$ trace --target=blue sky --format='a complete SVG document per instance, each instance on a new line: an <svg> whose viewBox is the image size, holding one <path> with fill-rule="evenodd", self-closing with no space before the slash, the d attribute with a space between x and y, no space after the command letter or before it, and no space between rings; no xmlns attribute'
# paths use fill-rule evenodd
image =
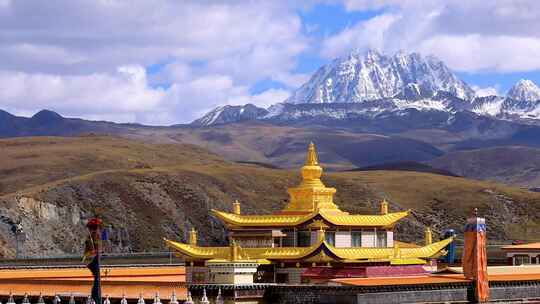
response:
<svg viewBox="0 0 540 304"><path fill-rule="evenodd" d="M320 3L306 10L298 9L298 15L302 20L306 33L311 39L311 47L306 51L298 55L297 59L298 61L294 68L293 72L307 74L311 74L321 66L328 63L331 59L321 57L317 51L320 47L320 43L326 38L336 35L348 28L350 28L357 24L386 13L393 8L392 7L362 10L360 11L348 11L345 6L339 3ZM489 69L466 71L457 71L456 73L459 77L470 85L485 88L492 88L496 89L498 94L505 94L515 83L521 79L529 79L540 85L540 70L512 72L513 71L497 71L496 68ZM270 88L277 88L282 89L286 87L283 84L269 79L265 79L254 84L251 89L252 94L256 94L262 92Z"/></svg>
<svg viewBox="0 0 540 304"><path fill-rule="evenodd" d="M437 56L480 94L503 94L522 77L540 83L540 2L531 0L502 1L412 0L312 0L298 3L289 1L215 1L133 0L99 1L89 0L42 2L0 0L0 91L0 108L19 115L30 115L44 108L52 109L66 116L161 125L189 122L216 106L252 103L265 107L284 100L320 66L353 50L375 49L389 55L399 50Z"/></svg>

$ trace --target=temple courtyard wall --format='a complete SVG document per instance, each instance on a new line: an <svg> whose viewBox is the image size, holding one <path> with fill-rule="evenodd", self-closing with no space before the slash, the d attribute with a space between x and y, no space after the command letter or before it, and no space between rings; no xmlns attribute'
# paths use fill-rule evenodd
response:
<svg viewBox="0 0 540 304"><path fill-rule="evenodd" d="M288 304L383 304L416 303L475 303L472 283L459 283L455 284L374 287L338 286L277 286L267 289L264 299L264 303ZM490 302L503 303L540 303L540 281L521 281L519 282L494 282L490 284Z"/></svg>

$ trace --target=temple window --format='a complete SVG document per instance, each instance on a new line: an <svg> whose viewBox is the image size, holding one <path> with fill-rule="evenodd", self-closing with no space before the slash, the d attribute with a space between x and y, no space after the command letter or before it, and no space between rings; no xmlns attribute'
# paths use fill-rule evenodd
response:
<svg viewBox="0 0 540 304"><path fill-rule="evenodd" d="M309 231L298 231L297 238L297 246L300 247L309 247L311 244L311 232Z"/></svg>
<svg viewBox="0 0 540 304"><path fill-rule="evenodd" d="M351 231L351 247L362 247L362 243L361 238L362 240L362 235L361 231Z"/></svg>
<svg viewBox="0 0 540 304"><path fill-rule="evenodd" d="M326 231L325 234L325 240L329 245L334 246L335 246L335 232L333 231Z"/></svg>
<svg viewBox="0 0 540 304"><path fill-rule="evenodd" d="M295 231L293 230L284 230L283 232L286 236L283 237L282 242L282 246L285 247L294 247L295 245L296 238L295 235Z"/></svg>
<svg viewBox="0 0 540 304"><path fill-rule="evenodd" d="M377 242L376 247L387 247L387 232L384 230L377 230L376 233L377 238Z"/></svg>
<svg viewBox="0 0 540 304"><path fill-rule="evenodd" d="M530 256L526 255L515 255L514 258L514 264L515 266L524 265L530 264Z"/></svg>

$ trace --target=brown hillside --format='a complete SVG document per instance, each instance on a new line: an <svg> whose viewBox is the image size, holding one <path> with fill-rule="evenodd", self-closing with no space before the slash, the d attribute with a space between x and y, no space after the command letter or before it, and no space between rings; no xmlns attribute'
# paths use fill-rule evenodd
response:
<svg viewBox="0 0 540 304"><path fill-rule="evenodd" d="M149 144L117 137L101 136L84 136L82 137L27 137L4 139L0 139L0 191L0 195L35 186L63 179L106 170L147 168L184 164L205 164L223 160L197 146L172 144Z"/></svg>
<svg viewBox="0 0 540 304"><path fill-rule="evenodd" d="M391 162L410 161L426 161L442 155L442 151L425 142L404 137L365 133L356 133L351 131L321 127L315 128L306 128L274 125L254 122L253 123L229 124L217 127L190 128L144 129L136 130L131 136L145 140L151 139L155 141L195 144L215 153L229 160L267 163L284 168L295 168L303 162L306 142L315 141L320 155L324 158L329 169L336 170L350 169ZM148 131L152 134L150 138Z"/></svg>
<svg viewBox="0 0 540 304"><path fill-rule="evenodd" d="M428 162L431 166L450 171L459 175L470 178L494 181L507 184L529 188L540 188L540 149L520 146L507 146L503 147L486 148L467 151L450 152L442 156Z"/></svg>
<svg viewBox="0 0 540 304"><path fill-rule="evenodd" d="M10 230L14 222L21 220L28 238L23 246L25 254L40 255L67 253L80 253L84 229L84 219L91 215L93 210L101 209L106 223L113 225L113 232L126 232L122 237L124 245L135 251L164 250L162 237L185 239L186 231L193 226L200 231L200 238L203 243L223 243L225 239L223 225L208 214L210 208L229 210L234 199L242 201L242 211L248 213L266 213L283 207L287 187L299 182L298 170L276 170L255 165L230 163L192 146L147 145L136 142L111 138L92 139L84 138L63 139L53 138L65 146L63 157L47 162L49 156L58 152L35 152L35 159L42 159L40 172L58 172L60 179L47 178L47 174L40 175L45 184L36 186L40 180L31 177L32 170L18 172L18 181L30 180L26 189L21 190L22 181L16 188L22 191L20 198L11 193L0 196L0 243L5 243L3 255L13 255L14 238ZM325 183L338 189L336 201L345 210L357 213L375 213L381 198L386 197L391 203L391 210L413 209L412 215L398 225L398 238L405 241L421 240L423 225L431 225L436 232L446 228L462 229L465 218L473 207L479 207L482 214L487 215L490 240L496 242L514 239L533 239L538 233L540 210L540 194L494 184L426 173L382 171L330 173L323 176ZM108 162L93 167L75 168L75 164L81 164L81 154L93 159L107 158ZM136 167L126 159L137 156L137 161L150 166ZM61 176L63 170L82 174L74 177ZM11 177L7 174L0 176L0 182ZM24 139L26 146L36 139ZM324 166L325 158L321 154L320 160ZM61 159L78 160L63 163ZM17 154L12 152L11 158L16 159ZM29 153L22 148L20 153ZM152 156L159 152L160 157Z"/></svg>

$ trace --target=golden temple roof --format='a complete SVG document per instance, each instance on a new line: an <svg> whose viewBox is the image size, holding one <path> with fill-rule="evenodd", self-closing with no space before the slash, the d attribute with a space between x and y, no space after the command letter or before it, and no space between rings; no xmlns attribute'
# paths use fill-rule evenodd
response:
<svg viewBox="0 0 540 304"><path fill-rule="evenodd" d="M350 263L365 262L389 262L392 264L422 264L426 261L424 260L435 256L451 242L454 238L450 238L428 245L416 248L402 248L396 247L374 248L357 247L351 248L337 248L329 244L325 241L321 239L316 243L309 247L244 248L234 245L238 251L238 258L242 260L290 260L303 259L311 261L325 260L339 260ZM205 260L231 260L231 247L202 247L165 240L166 244L171 248L177 250L179 254L191 258Z"/></svg>
<svg viewBox="0 0 540 304"><path fill-rule="evenodd" d="M391 226L401 219L408 215L408 211L399 212L376 215L361 215L339 214L322 210L308 214L303 215L285 214L261 215L242 215L214 210L210 211L217 217L229 225L240 226L254 226L258 227L267 226L283 227L290 226L297 226L310 220L319 215L324 219L334 225L341 226L354 226L377 227L382 227Z"/></svg>
<svg viewBox="0 0 540 304"><path fill-rule="evenodd" d="M229 247L199 247L192 241L188 244L165 240L167 246L174 249L181 255L193 260L216 261L251 261L300 260L310 262L321 262L338 261L346 263L379 262L388 262L392 264L424 264L426 259L436 257L453 240L451 238L421 247L400 248L397 241L394 247L371 248L367 247L338 248L328 244L325 240L323 227L328 228L326 224L337 226L360 227L378 227L387 228L392 226L398 221L408 215L409 211L389 213L387 200L382 201L380 214L370 215L352 215L339 209L332 199L337 189L325 187L320 178L323 170L319 165L314 143L310 143L306 157L305 163L301 170L302 181L297 187L289 188L289 202L285 208L277 214L263 215L244 215L240 213L240 204L236 201L232 213L215 210L210 211L230 227L238 228L261 227L276 228L297 226L312 221L309 227L320 228L317 240L310 247L278 247L242 248L235 243L233 238ZM190 239L196 240L196 236Z"/></svg>
<svg viewBox="0 0 540 304"><path fill-rule="evenodd" d="M319 165L317 154L314 143L310 143L307 151L305 163L301 170L302 182L296 187L288 188L289 197L289 202L285 208L277 214L265 215L244 215L240 214L239 203L235 203L234 212L230 213L216 210L211 210L214 215L229 225L244 227L288 227L302 224L320 215L325 220L333 225L344 226L387 227L392 225L404 217L408 215L408 211L388 213L388 202L383 201L384 208L381 209L381 214L371 215L352 215L339 209L332 199L337 189L326 187L320 179L322 174L323 170Z"/></svg>

